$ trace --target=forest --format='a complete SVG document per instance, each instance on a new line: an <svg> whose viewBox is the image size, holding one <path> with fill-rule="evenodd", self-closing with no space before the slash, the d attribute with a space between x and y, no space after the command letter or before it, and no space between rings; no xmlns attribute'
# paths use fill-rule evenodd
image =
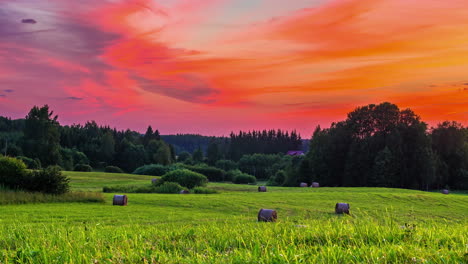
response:
<svg viewBox="0 0 468 264"><path fill-rule="evenodd" d="M430 128L410 109L400 110L396 105L389 103L359 107L349 113L346 120L333 123L329 128L316 127L309 142L309 149L305 155L292 157L285 154L291 150L300 150L303 144L301 136L295 131L272 130L232 132L229 137L205 137L198 135L173 135L161 136L158 130L149 125L145 134L130 130L120 130L88 120L85 124L61 125L58 121L58 117L47 105L40 107L34 106L24 118L13 120L8 117L0 117L0 150L3 155L20 158L30 169L45 168L52 165L58 165L64 170L114 170L132 173L152 165L169 168L176 166L211 175L210 180L220 181L233 178L225 175L248 175L260 180L266 180L269 185L296 186L301 182L320 182L321 186L360 186L395 187L426 190L442 188L468 189L468 129L459 123L447 121Z"/></svg>

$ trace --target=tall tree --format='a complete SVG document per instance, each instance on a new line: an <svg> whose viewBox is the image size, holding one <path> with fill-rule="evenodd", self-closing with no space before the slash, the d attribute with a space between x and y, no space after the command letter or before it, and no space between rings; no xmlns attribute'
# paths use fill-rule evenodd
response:
<svg viewBox="0 0 468 264"><path fill-rule="evenodd" d="M38 158L44 166L59 164L61 162L60 145L60 140L58 116L54 115L53 111L49 111L49 105L45 105L40 108L36 106L33 107L25 118L24 139L24 143L23 148L27 156L33 158Z"/></svg>
<svg viewBox="0 0 468 264"><path fill-rule="evenodd" d="M432 129L431 140L432 138L432 147L437 156L437 169L441 185L443 186L447 185L462 188L468 188L468 128L464 127L459 123L446 121L440 124L435 128Z"/></svg>
<svg viewBox="0 0 468 264"><path fill-rule="evenodd" d="M431 148L430 139L427 133L427 126L411 109L401 110L395 105L388 103L384 103L377 105L373 104L357 108L348 114L348 118L344 121L332 124L331 128L323 130L319 128L315 131L310 143L310 151L303 162L309 163L312 177L323 181L324 185L351 186L379 186L427 189L434 185L436 178L436 157Z"/></svg>
<svg viewBox="0 0 468 264"><path fill-rule="evenodd" d="M192 154L193 161L197 163L199 163L203 162L204 157L203 152L200 147Z"/></svg>
<svg viewBox="0 0 468 264"><path fill-rule="evenodd" d="M100 160L105 162L109 164L112 162L115 154L115 141L111 132L107 131L101 138L100 151Z"/></svg>
<svg viewBox="0 0 468 264"><path fill-rule="evenodd" d="M150 141L156 138L155 137L153 130L151 126L148 126L147 130L143 138L143 145L146 146L147 146Z"/></svg>
<svg viewBox="0 0 468 264"><path fill-rule="evenodd" d="M221 156L218 142L216 140L212 140L208 146L207 151L207 160L208 164L213 165L215 165L216 161L220 160L222 158Z"/></svg>

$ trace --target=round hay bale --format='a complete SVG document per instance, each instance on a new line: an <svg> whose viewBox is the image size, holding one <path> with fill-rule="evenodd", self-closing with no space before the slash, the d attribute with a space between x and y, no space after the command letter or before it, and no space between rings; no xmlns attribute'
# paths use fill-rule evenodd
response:
<svg viewBox="0 0 468 264"><path fill-rule="evenodd" d="M301 182L300 185L300 187L308 187L308 184L304 182Z"/></svg>
<svg viewBox="0 0 468 264"><path fill-rule="evenodd" d="M266 186L259 186L258 188L258 192L267 192L267 190Z"/></svg>
<svg viewBox="0 0 468 264"><path fill-rule="evenodd" d="M312 185L309 187L312 187L316 188L320 187L320 186L318 182L312 182Z"/></svg>
<svg viewBox="0 0 468 264"><path fill-rule="evenodd" d="M447 189L443 189L442 192L442 194L449 194L449 190Z"/></svg>
<svg viewBox="0 0 468 264"><path fill-rule="evenodd" d="M259 213L258 214L258 221L261 222L276 222L277 218L277 214L276 210L268 209L260 209Z"/></svg>
<svg viewBox="0 0 468 264"><path fill-rule="evenodd" d="M153 178L152 180L152 184L155 185L158 181L158 179L157 178Z"/></svg>
<svg viewBox="0 0 468 264"><path fill-rule="evenodd" d="M341 214L346 213L344 214L349 214L349 211L350 207L348 203L337 203L335 207L335 213L337 214Z"/></svg>
<svg viewBox="0 0 468 264"><path fill-rule="evenodd" d="M113 200L113 205L126 206L128 201L128 199L126 195L114 195Z"/></svg>
<svg viewBox="0 0 468 264"><path fill-rule="evenodd" d="M181 189L180 194L189 194L189 191L187 190L182 190Z"/></svg>

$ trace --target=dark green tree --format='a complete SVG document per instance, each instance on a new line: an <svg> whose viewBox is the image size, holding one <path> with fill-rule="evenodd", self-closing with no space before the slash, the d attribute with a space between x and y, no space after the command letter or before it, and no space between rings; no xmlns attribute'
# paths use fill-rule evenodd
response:
<svg viewBox="0 0 468 264"><path fill-rule="evenodd" d="M203 152L200 147L192 154L193 161L197 163L199 163L203 162L204 158Z"/></svg>
<svg viewBox="0 0 468 264"><path fill-rule="evenodd" d="M184 162L192 157L190 153L186 151L181 152L178 156L177 159L178 162Z"/></svg>
<svg viewBox="0 0 468 264"><path fill-rule="evenodd" d="M27 115L25 120L24 137L24 142L23 149L27 157L34 158L38 158L44 166L60 164L61 160L60 147L60 140L58 116L49 110L49 106L47 105L40 108L36 106L34 106Z"/></svg>
<svg viewBox="0 0 468 264"><path fill-rule="evenodd" d="M113 136L111 132L109 131L105 133L104 133L102 137L101 138L100 149L99 154L100 152L100 160L109 164L112 162L115 154L115 141Z"/></svg>
<svg viewBox="0 0 468 264"><path fill-rule="evenodd" d="M432 129L431 137L432 143L432 148L437 156L436 170L439 178L437 187L441 188L447 185L453 188L468 188L468 178L466 177L468 169L468 128L463 127L460 123L447 121L440 124L435 128Z"/></svg>
<svg viewBox="0 0 468 264"><path fill-rule="evenodd" d="M206 154L208 164L210 165L214 165L216 162L222 158L220 153L219 144L214 140L212 140L208 146L207 151L207 156Z"/></svg>

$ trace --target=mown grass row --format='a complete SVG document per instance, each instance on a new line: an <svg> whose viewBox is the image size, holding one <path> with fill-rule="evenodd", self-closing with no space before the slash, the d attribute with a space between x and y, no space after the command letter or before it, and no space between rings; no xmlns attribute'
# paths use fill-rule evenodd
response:
<svg viewBox="0 0 468 264"><path fill-rule="evenodd" d="M119 226L101 225L97 223L72 223L43 225L39 227L17 223L0 226L0 263L467 263L468 225L434 223L398 225L383 218L377 221L371 218L356 219L346 216L324 221L305 219L299 223L287 220L271 223L242 222L221 220L208 223L179 223L135 225L131 223Z"/></svg>
<svg viewBox="0 0 468 264"><path fill-rule="evenodd" d="M22 204L35 203L69 203L73 202L86 203L104 203L105 201L104 197L101 193L91 192L72 192L60 195L47 194L35 192L13 191L12 190L0 189L0 205Z"/></svg>

